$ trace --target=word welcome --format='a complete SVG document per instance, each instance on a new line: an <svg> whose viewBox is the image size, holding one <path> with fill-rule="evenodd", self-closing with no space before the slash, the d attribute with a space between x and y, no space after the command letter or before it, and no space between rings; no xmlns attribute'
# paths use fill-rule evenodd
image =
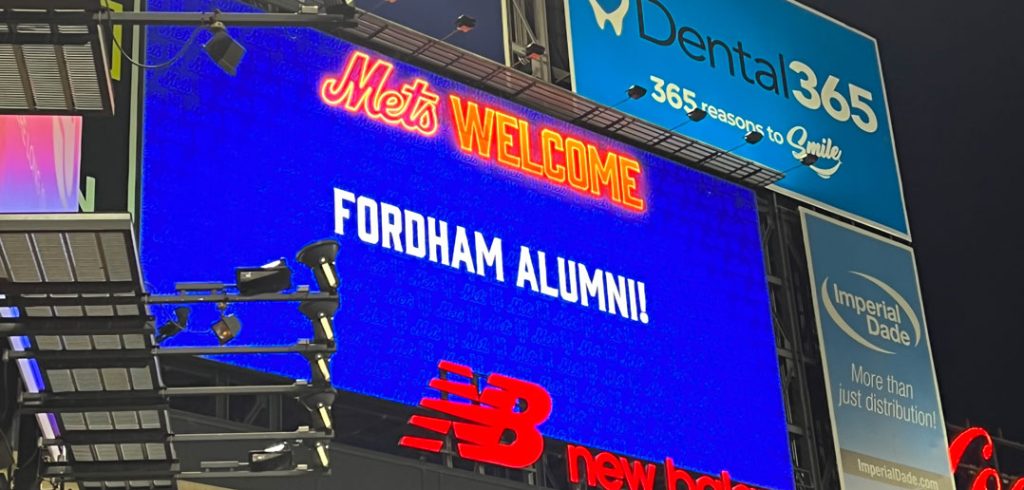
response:
<svg viewBox="0 0 1024 490"><path fill-rule="evenodd" d="M477 103L455 95L449 96L459 146L463 151L487 160L493 159L501 165L544 180L555 185L566 186L581 194L609 200L614 204L632 211L643 212L647 207L639 191L638 175L642 172L639 163L634 159L610 150L602 150L593 144L548 128L531 128L529 121L493 107L482 107Z"/></svg>
<svg viewBox="0 0 1024 490"><path fill-rule="evenodd" d="M579 137L562 133L553 129L531 126L530 121L494 107L484 107L479 103L451 93L449 97L454 137L460 149L485 161L495 161L501 166L544 181L558 187L569 188L579 195L608 202L631 212L642 212L647 209L641 180L642 168L636 159L610 149L604 149ZM394 80L395 64L355 50L349 57L340 76L327 76L320 82L320 97L325 104L421 135L434 137L441 129L441 97L425 79L417 78L403 82Z"/></svg>

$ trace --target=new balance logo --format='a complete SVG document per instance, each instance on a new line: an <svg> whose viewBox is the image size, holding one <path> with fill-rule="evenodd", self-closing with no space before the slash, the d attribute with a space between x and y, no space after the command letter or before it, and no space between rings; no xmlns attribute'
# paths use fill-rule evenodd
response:
<svg viewBox="0 0 1024 490"><path fill-rule="evenodd" d="M458 456L469 460L512 468L524 468L537 462L544 450L544 438L537 428L551 415L552 403L549 393L539 385L498 374L490 374L486 379L484 387L473 384L474 376L472 368L442 360L438 368L448 376L432 379L428 385L442 394L440 398L422 398L420 406L437 413L438 417L417 415L411 417L408 424L433 433L435 437L403 436L399 442L400 446L436 453L441 451L444 444L443 438L453 431ZM466 380L452 380L453 375Z"/></svg>
<svg viewBox="0 0 1024 490"><path fill-rule="evenodd" d="M606 23L610 23L616 36L620 36L622 31L623 22L626 15L628 13L630 0L622 0L619 6L613 12L606 12L596 0L589 0L591 6L594 12L597 24L603 31Z"/></svg>

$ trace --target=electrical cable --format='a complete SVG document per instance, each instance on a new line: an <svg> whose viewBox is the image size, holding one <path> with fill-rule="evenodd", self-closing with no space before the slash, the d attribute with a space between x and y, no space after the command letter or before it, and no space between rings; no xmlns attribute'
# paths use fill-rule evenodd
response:
<svg viewBox="0 0 1024 490"><path fill-rule="evenodd" d="M194 29L185 43L174 56L163 62L155 64L147 64L141 63L132 58L123 48L116 36L112 36L113 42L122 56L134 66L145 69L159 69L164 68L178 61L185 53L195 40L199 32L203 30L204 26L200 25ZM108 27L113 34L112 10L109 6L109 0L104 0L104 5L107 12L107 21Z"/></svg>

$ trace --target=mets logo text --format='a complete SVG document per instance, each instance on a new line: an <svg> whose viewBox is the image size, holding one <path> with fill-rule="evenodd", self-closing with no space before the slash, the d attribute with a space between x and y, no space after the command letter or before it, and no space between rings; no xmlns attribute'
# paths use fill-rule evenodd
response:
<svg viewBox="0 0 1024 490"><path fill-rule="evenodd" d="M408 424L432 433L432 437L404 436L399 441L400 446L438 453L443 447L445 437L452 431L458 455L468 460L514 468L524 468L533 464L538 460L544 450L544 438L537 427L549 418L552 407L551 397L544 388L536 384L498 374L490 374L484 383L477 382L470 367L441 360L438 370L446 375L431 380L428 386L440 392L440 398L422 398L420 406L438 415L434 416L412 415ZM455 375L466 380L452 380Z"/></svg>

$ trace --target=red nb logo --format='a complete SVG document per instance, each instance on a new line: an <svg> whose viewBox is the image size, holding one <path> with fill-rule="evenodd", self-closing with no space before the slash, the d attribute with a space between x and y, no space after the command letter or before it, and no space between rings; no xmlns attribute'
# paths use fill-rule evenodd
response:
<svg viewBox="0 0 1024 490"><path fill-rule="evenodd" d="M544 446L543 437L537 427L551 415L552 403L549 393L539 385L498 374L490 374L486 380L487 387L481 391L472 382L472 368L441 360L439 370L468 379L468 381L434 378L428 385L445 395L457 397L469 401L465 402L446 399L423 398L420 403L421 407L438 412L454 420L416 415L408 420L411 425L445 436L453 429L458 454L465 459L512 468L524 468L536 462L542 454ZM443 439L406 436L400 439L398 445L438 453L443 446Z"/></svg>

